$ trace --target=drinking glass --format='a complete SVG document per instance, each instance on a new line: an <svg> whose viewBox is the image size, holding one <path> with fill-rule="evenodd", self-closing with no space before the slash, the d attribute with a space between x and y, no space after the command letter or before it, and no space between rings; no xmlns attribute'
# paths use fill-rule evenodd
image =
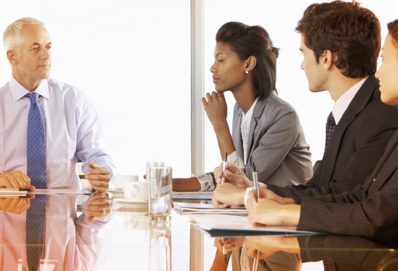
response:
<svg viewBox="0 0 398 271"><path fill-rule="evenodd" d="M172 208L172 167L150 167L148 171L147 177L149 186L149 214L151 217L162 216L169 216Z"/></svg>

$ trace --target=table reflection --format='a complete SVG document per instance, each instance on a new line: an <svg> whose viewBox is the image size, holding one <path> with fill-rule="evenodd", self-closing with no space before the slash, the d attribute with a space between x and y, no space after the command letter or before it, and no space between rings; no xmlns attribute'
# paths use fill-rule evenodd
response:
<svg viewBox="0 0 398 271"><path fill-rule="evenodd" d="M76 211L78 196L64 195L33 195L28 198L9 197L0 199L0 224L0 241L1 247L0 262L1 270L38 270L39 266L41 270L92 270L102 249L106 231L113 216L110 212L110 206L106 194L96 194L83 202L81 206L82 213L78 216Z"/></svg>
<svg viewBox="0 0 398 271"><path fill-rule="evenodd" d="M164 221L154 220L150 221L150 226L149 257L149 271L172 271L172 255L171 250L172 246L171 231L171 224L167 216Z"/></svg>
<svg viewBox="0 0 398 271"><path fill-rule="evenodd" d="M398 246L398 244L391 244L387 247L381 245L365 239L357 237L353 237L332 235L322 235L317 236L304 236L296 237L300 245L302 262L309 262L323 260L325 270L378 270L382 271L393 270L398 270L398 251L394 249Z"/></svg>
<svg viewBox="0 0 398 271"><path fill-rule="evenodd" d="M221 238L215 238L215 245L217 248L216 256L211 270L216 271L227 270L225 265L223 266L220 259L222 251L222 239L224 239L224 246L226 246L228 258L232 266L232 270L253 270L253 266L255 265L255 258L258 250L258 259L257 270L279 270L283 271L294 270L301 270L302 263L299 255L300 249L298 245L298 241L293 239L292 240L288 239L290 244L284 247L281 244L284 236L253 236L251 237Z"/></svg>
<svg viewBox="0 0 398 271"><path fill-rule="evenodd" d="M362 238L330 235L293 236L289 235L237 236L229 238L237 233L228 232L223 238L227 259L225 264L221 238L214 238L194 227L187 216L183 216L173 212L170 220L151 220L147 213L145 202L132 202L113 197L109 199L107 195L97 193L92 196L60 195L33 195L27 198L8 197L0 199L0 270L37 270L40 265L42 270L107 270L196 271L253 270L254 258L258 254L258 270L305 270L309 263L317 262L316 270L398 270L398 253L395 244L377 244ZM43 235L36 229L44 229ZM26 226L33 223L34 227Z"/></svg>
<svg viewBox="0 0 398 271"><path fill-rule="evenodd" d="M227 255L233 270L253 270L254 260L258 250L259 260L257 270L301 270L303 263L323 261L324 270L398 270L398 251L393 248L393 246L387 247L362 238L356 237L332 235L286 236L268 235L266 236L258 236L227 238L223 238L227 249ZM216 238L214 243L217 248L216 254L211 271L216 271L227 270L227 265L223 264L222 259L222 238Z"/></svg>

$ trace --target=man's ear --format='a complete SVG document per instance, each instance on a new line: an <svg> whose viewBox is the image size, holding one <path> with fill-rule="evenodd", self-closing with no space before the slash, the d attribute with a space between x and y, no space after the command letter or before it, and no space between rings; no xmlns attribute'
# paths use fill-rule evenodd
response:
<svg viewBox="0 0 398 271"><path fill-rule="evenodd" d="M337 56L330 50L324 50L324 52L320 55L319 60L320 63L324 66L325 70L330 70L334 64L337 59Z"/></svg>
<svg viewBox="0 0 398 271"><path fill-rule="evenodd" d="M7 57L9 61L12 65L14 65L18 64L19 58L19 57L15 50L8 50L7 53Z"/></svg>
<svg viewBox="0 0 398 271"><path fill-rule="evenodd" d="M257 63L257 60L255 56L251 56L244 62L246 62L245 65L245 71L249 71L248 72L252 71L255 67Z"/></svg>

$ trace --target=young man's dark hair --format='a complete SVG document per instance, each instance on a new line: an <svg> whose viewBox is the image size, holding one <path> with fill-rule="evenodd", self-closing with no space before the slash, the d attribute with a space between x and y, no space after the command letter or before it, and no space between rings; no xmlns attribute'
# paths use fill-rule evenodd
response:
<svg viewBox="0 0 398 271"><path fill-rule="evenodd" d="M396 20L394 20L394 21L387 24L389 33L393 38L393 43L397 48L398 46L398 19Z"/></svg>
<svg viewBox="0 0 398 271"><path fill-rule="evenodd" d="M380 52L381 46L380 22L373 12L368 9L362 7L354 1L352 2L335 1L330 3L313 4L308 7L304 13L303 17L298 23L296 30L302 34L307 47L314 51L317 62L325 50L331 50L337 57L335 64L342 72L347 77L354 78L365 77L375 73L377 68L377 60Z"/></svg>

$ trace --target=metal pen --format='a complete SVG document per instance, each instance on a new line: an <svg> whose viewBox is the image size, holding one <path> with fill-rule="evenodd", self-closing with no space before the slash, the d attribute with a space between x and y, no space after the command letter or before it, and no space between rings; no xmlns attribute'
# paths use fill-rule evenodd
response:
<svg viewBox="0 0 398 271"><path fill-rule="evenodd" d="M254 161L252 164L253 174L253 182L256 193L256 197L258 200L259 196L259 192L258 177Z"/></svg>
<svg viewBox="0 0 398 271"><path fill-rule="evenodd" d="M225 180L225 178L224 173L227 167L227 157L228 155L226 151L225 154L225 155L223 163L223 167L222 178L222 182L220 183L224 184Z"/></svg>
<svg viewBox="0 0 398 271"><path fill-rule="evenodd" d="M257 250L255 258L253 262L253 267L252 271L257 271L258 267L259 255L259 250Z"/></svg>
<svg viewBox="0 0 398 271"><path fill-rule="evenodd" d="M256 193L256 197L258 201L259 198L259 190L258 179L258 175L256 169L254 161L252 164L253 174L253 181ZM257 270L258 266L259 256L259 251L257 250L255 258L253 264L253 271Z"/></svg>
<svg viewBox="0 0 398 271"><path fill-rule="evenodd" d="M225 244L225 240L226 239L222 238L223 251L224 261L226 265L227 263L227 252Z"/></svg>
<svg viewBox="0 0 398 271"><path fill-rule="evenodd" d="M226 151L225 154L224 158L223 165L222 180L221 182L223 185L225 181L225 177L224 173L226 169L227 165L227 157L228 155ZM223 248L223 251L224 263L227 264L227 253L225 244L225 240L223 237L221 240Z"/></svg>

